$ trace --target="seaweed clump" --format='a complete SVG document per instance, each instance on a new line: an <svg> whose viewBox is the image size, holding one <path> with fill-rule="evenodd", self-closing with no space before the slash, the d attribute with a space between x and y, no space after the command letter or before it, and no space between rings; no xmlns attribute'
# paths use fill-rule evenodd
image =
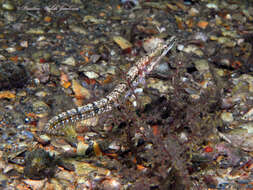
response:
<svg viewBox="0 0 253 190"><path fill-rule="evenodd" d="M208 160L203 164L203 168L197 168L196 160L193 159L195 154L199 154L201 147L205 146L210 136L214 135L217 127L220 125L219 115L221 95L216 85L211 85L206 89L202 91L199 99L193 99L185 89L185 85L180 80L180 73L176 72L179 74L173 78L173 85L174 91L161 96L155 94L156 99L141 110L130 112L126 105L121 105L124 109L129 111L122 114L126 121L128 121L125 128L130 149L131 155L134 156L137 164L146 167L145 172L136 172L137 167L133 165L126 165L121 170L123 176L128 176L127 180L133 182L133 189L200 189L205 187L193 176L198 172L205 169L208 165ZM132 141L137 134L142 137L138 139L138 143ZM147 149L147 144L151 144L152 148ZM122 159L128 159L126 157Z"/></svg>
<svg viewBox="0 0 253 190"><path fill-rule="evenodd" d="M56 166L56 162L54 158L55 157L50 156L49 153L42 149L38 149L30 152L27 152L25 156L25 164L24 173L25 177L26 177L37 180L46 178L50 178L54 176Z"/></svg>

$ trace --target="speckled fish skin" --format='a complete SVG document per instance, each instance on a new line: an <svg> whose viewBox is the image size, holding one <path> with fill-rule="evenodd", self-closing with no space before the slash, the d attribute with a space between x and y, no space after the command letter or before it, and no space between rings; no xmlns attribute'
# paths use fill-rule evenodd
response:
<svg viewBox="0 0 253 190"><path fill-rule="evenodd" d="M45 126L44 129L45 132L51 135L57 135L61 136L65 135L64 131L62 130L67 123L72 123L91 118L101 114L112 110L115 104L117 104L120 96L126 92L129 86L133 83L137 81L138 82L140 77L143 77L152 71L155 66L170 50L174 45L177 37L173 36L166 41L161 43L161 39L156 38L152 40L159 40L157 47L151 52L137 61L129 70L126 75L126 80L116 85L116 87L106 96L92 103L87 104L83 106L71 109L61 113L55 116L48 121Z"/></svg>

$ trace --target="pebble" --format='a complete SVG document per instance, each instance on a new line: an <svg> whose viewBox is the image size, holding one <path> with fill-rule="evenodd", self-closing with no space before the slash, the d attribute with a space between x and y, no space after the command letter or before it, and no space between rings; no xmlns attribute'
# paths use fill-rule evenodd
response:
<svg viewBox="0 0 253 190"><path fill-rule="evenodd" d="M72 66L76 66L76 62L74 58L75 57L69 57L65 59L62 63L66 65Z"/></svg>
<svg viewBox="0 0 253 190"><path fill-rule="evenodd" d="M246 125L241 125L241 128L237 127L230 132L228 133L223 133L223 134L229 141L232 145L240 148L246 151L248 151L252 152L253 150L253 133L248 133L252 131L252 123L250 123Z"/></svg>
<svg viewBox="0 0 253 190"><path fill-rule="evenodd" d="M198 33L194 34L193 38L196 40L200 40L204 42L206 42L208 39L208 37L205 33L201 32L196 32Z"/></svg>
<svg viewBox="0 0 253 190"><path fill-rule="evenodd" d="M16 48L14 47L10 47L6 48L6 50L9 54L10 53L16 52Z"/></svg>
<svg viewBox="0 0 253 190"><path fill-rule="evenodd" d="M38 97L43 97L47 96L48 93L44 91L39 91L34 94Z"/></svg>
<svg viewBox="0 0 253 190"><path fill-rule="evenodd" d="M116 151L120 150L120 147L119 142L115 141L113 141L108 147L108 148Z"/></svg>
<svg viewBox="0 0 253 190"><path fill-rule="evenodd" d="M72 80L72 88L75 94L75 96L77 99L81 99L84 98L89 99L91 96L91 94L88 89L87 89L80 84L79 83L77 80Z"/></svg>
<svg viewBox="0 0 253 190"><path fill-rule="evenodd" d="M100 76L96 73L92 71L88 71L83 73L90 79L95 79L99 77Z"/></svg>
<svg viewBox="0 0 253 190"><path fill-rule="evenodd" d="M74 175L67 171L61 170L63 171L58 172L55 176L55 178L59 179L59 182L60 180L63 184L65 182L63 181L68 181L72 183L76 182L75 181ZM68 185L70 185L69 183Z"/></svg>
<svg viewBox="0 0 253 190"><path fill-rule="evenodd" d="M151 78L147 80L147 86L148 88L152 88L157 89L160 93L164 93L168 92L169 88L169 87L164 81L153 79L152 80Z"/></svg>
<svg viewBox="0 0 253 190"><path fill-rule="evenodd" d="M99 73L99 75L104 76L109 74L111 75L115 75L116 73L116 67L114 66L109 66L106 64L91 64L93 65L84 66L79 68L79 71L86 73L87 72L95 72L97 76L98 74L96 73Z"/></svg>
<svg viewBox="0 0 253 190"><path fill-rule="evenodd" d="M5 1L7 2L2 3L2 6L3 10L11 11L15 9L15 6L9 1Z"/></svg>
<svg viewBox="0 0 253 190"><path fill-rule="evenodd" d="M70 27L72 31L83 35L87 35L87 31L85 29L75 25L70 25Z"/></svg>
<svg viewBox="0 0 253 190"><path fill-rule="evenodd" d="M23 66L9 63L8 62L4 62L0 64L0 90L6 89L10 89L19 87L20 88L24 86L28 80L28 78L26 70Z"/></svg>
<svg viewBox="0 0 253 190"><path fill-rule="evenodd" d="M121 49L127 49L132 47L132 45L129 41L124 38L120 36L114 36L113 39L113 41L119 45Z"/></svg>
<svg viewBox="0 0 253 190"><path fill-rule="evenodd" d="M44 34L45 33L43 29L41 28L31 28L25 32L28 34Z"/></svg>
<svg viewBox="0 0 253 190"><path fill-rule="evenodd" d="M242 117L243 120L253 121L253 108L249 109L249 111L245 113Z"/></svg>
<svg viewBox="0 0 253 190"><path fill-rule="evenodd" d="M89 147L90 146L82 141L79 141L77 145L77 155L81 156L86 155L86 152Z"/></svg>
<svg viewBox="0 0 253 190"><path fill-rule="evenodd" d="M43 144L48 144L50 142L51 138L47 135L43 134L44 135L40 135L38 139L39 142Z"/></svg>
<svg viewBox="0 0 253 190"><path fill-rule="evenodd" d="M195 8L192 7L189 11L189 15L193 16L197 16L199 14L199 10Z"/></svg>
<svg viewBox="0 0 253 190"><path fill-rule="evenodd" d="M0 54L0 60L4 61L5 59L6 61L6 57Z"/></svg>
<svg viewBox="0 0 253 190"><path fill-rule="evenodd" d="M209 68L208 61L204 59L199 59L201 60L196 60L194 63L195 66L197 70L201 73L202 73L209 70Z"/></svg>
<svg viewBox="0 0 253 190"><path fill-rule="evenodd" d="M210 9L213 9L218 10L218 6L216 4L212 3L208 3L207 5L206 3L206 7Z"/></svg>
<svg viewBox="0 0 253 190"><path fill-rule="evenodd" d="M162 63L156 65L153 72L156 72L164 74L168 74L169 70L169 66L168 63L164 62L160 62Z"/></svg>
<svg viewBox="0 0 253 190"><path fill-rule="evenodd" d="M189 45L186 47L184 47L183 51L187 53L193 53L201 57L202 55L203 57L203 53L197 46L193 45Z"/></svg>
<svg viewBox="0 0 253 190"><path fill-rule="evenodd" d="M178 44L177 47L178 52L179 51L183 51L183 50L185 46L182 44Z"/></svg>
<svg viewBox="0 0 253 190"><path fill-rule="evenodd" d="M233 114L228 112L224 112L221 114L221 118L224 122L229 123L233 122L234 118L233 119Z"/></svg>
<svg viewBox="0 0 253 190"><path fill-rule="evenodd" d="M73 161L72 164L74 164L75 168L75 171L78 176L85 176L90 174L90 172L95 172L99 175L106 175L110 173L111 172L107 169L102 168L94 166L94 165L88 163L82 162Z"/></svg>
<svg viewBox="0 0 253 190"><path fill-rule="evenodd" d="M49 110L49 106L44 102L42 101L36 101L32 103L32 107L33 111L36 115L36 116L41 118L47 116Z"/></svg>
<svg viewBox="0 0 253 190"><path fill-rule="evenodd" d="M42 189L43 189L45 182L47 179L41 180L37 180L25 179L24 182L25 183L31 187L31 188L35 190Z"/></svg>
<svg viewBox="0 0 253 190"><path fill-rule="evenodd" d="M95 54L93 54L90 58L90 59L92 63L96 63L101 57L101 55Z"/></svg>
<svg viewBox="0 0 253 190"><path fill-rule="evenodd" d="M102 183L103 190L119 190L121 189L121 185L120 182L114 179L106 179L108 180L104 180Z"/></svg>
<svg viewBox="0 0 253 190"><path fill-rule="evenodd" d="M146 52L150 52L154 50L158 45L159 43L163 43L164 40L163 40L159 38L149 38L151 39L146 39L143 43L143 47Z"/></svg>
<svg viewBox="0 0 253 190"><path fill-rule="evenodd" d="M84 23L89 22L96 24L104 23L106 21L102 19L98 19L93 16L89 15L88 15L84 17L82 21L82 22L86 22Z"/></svg>

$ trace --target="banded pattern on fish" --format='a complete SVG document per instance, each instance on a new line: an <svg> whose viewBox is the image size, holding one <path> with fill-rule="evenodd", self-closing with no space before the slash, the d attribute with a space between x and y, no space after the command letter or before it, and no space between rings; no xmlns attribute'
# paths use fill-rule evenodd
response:
<svg viewBox="0 0 253 190"><path fill-rule="evenodd" d="M52 135L64 135L64 133L60 127L64 127L67 123L73 123L79 121L88 119L112 110L114 106L118 101L120 96L125 93L130 85L130 86L134 83L138 83L141 77L143 77L152 71L155 66L170 50L174 45L177 37L173 36L167 40L162 42L159 38L153 39L159 42L156 48L151 52L137 61L129 70L126 75L126 80L116 85L116 87L106 96L92 103L87 104L83 106L68 110L57 115L50 119L46 124L44 128L45 132Z"/></svg>

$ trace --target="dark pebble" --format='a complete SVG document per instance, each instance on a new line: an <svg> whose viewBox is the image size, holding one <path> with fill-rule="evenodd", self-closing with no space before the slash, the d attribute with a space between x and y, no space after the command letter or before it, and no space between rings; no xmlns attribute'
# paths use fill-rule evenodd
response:
<svg viewBox="0 0 253 190"><path fill-rule="evenodd" d="M24 66L18 64L18 65L10 63L0 63L0 90L11 89L16 88L20 88L24 87L28 80L28 76L25 68L24 67Z"/></svg>

